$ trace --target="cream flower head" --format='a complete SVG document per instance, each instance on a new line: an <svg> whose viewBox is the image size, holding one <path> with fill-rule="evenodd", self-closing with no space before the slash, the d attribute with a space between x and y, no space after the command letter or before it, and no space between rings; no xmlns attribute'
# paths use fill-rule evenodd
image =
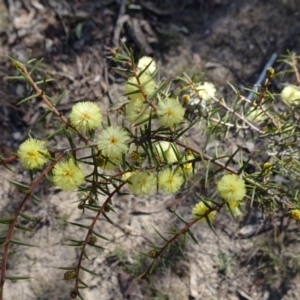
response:
<svg viewBox="0 0 300 300"><path fill-rule="evenodd" d="M197 92L199 97L205 101L211 100L211 99L215 97L216 93L216 89L214 85L215 84L213 84L209 82L205 82L202 84L197 84L196 87Z"/></svg>
<svg viewBox="0 0 300 300"><path fill-rule="evenodd" d="M77 187L83 182L84 178L84 174L81 165L75 165L73 159L69 159L69 160L64 162L60 162L54 166L53 171L52 169L53 176L53 180L54 184L63 190L69 190L73 189Z"/></svg>
<svg viewBox="0 0 300 300"><path fill-rule="evenodd" d="M88 101L83 101L85 102L80 102L76 104L72 107L72 110L69 117L71 122L72 126L78 130L93 130L97 128L101 123L102 119L102 115L100 111L100 109L95 103Z"/></svg>
<svg viewBox="0 0 300 300"><path fill-rule="evenodd" d="M158 183L161 188L164 192L170 193L174 193L178 191L180 188L183 182L183 178L178 171L176 172L173 170L169 168L167 168L162 171L158 173Z"/></svg>
<svg viewBox="0 0 300 300"><path fill-rule="evenodd" d="M281 93L281 97L283 101L286 105L290 106L294 104L300 103L300 90L297 86L289 85L285 87L284 88Z"/></svg>
<svg viewBox="0 0 300 300"><path fill-rule="evenodd" d="M178 161L176 153L178 153L178 149L176 145L172 143L165 141L159 141L155 146L155 153L154 153L157 157L158 160L162 162L166 161L168 163L172 163Z"/></svg>
<svg viewBox="0 0 300 300"><path fill-rule="evenodd" d="M258 107L254 107L256 108L251 108L251 112L245 117L251 122L255 122L259 123L265 121L268 117L264 111L260 108Z"/></svg>
<svg viewBox="0 0 300 300"><path fill-rule="evenodd" d="M231 204L233 203L231 202L237 202L243 200L246 194L246 189L244 180L234 174L227 174L229 175L225 175L218 181L217 185L217 189L220 195L223 199Z"/></svg>
<svg viewBox="0 0 300 300"><path fill-rule="evenodd" d="M201 201L197 203L192 210L192 212L196 219L204 215L209 209L204 203L204 202ZM216 211L211 211L207 216L209 220L210 220L214 219L216 215ZM210 202L207 202L207 205L210 206ZM204 218L201 220L205 221L205 218Z"/></svg>
<svg viewBox="0 0 300 300"><path fill-rule="evenodd" d="M157 109L158 120L161 125L165 127L171 127L178 124L183 121L185 110L182 106L177 99L169 98L168 98L164 100L160 100L158 104Z"/></svg>
<svg viewBox="0 0 300 300"><path fill-rule="evenodd" d="M147 105L143 99L133 99L135 100L131 100L126 106L126 115L129 121L133 122L140 123L149 118L151 112L151 108L148 104L148 108Z"/></svg>
<svg viewBox="0 0 300 300"><path fill-rule="evenodd" d="M140 99L145 100L143 95L144 94L140 93L139 87L142 88L146 96L150 96L155 90L155 84L152 78L149 74L145 72L139 77L140 85L139 84L136 77L130 77L125 85L125 94L130 94L127 96L131 99L129 100Z"/></svg>
<svg viewBox="0 0 300 300"><path fill-rule="evenodd" d="M300 220L300 210L298 209L293 209L290 213L292 218L297 221L299 222Z"/></svg>
<svg viewBox="0 0 300 300"><path fill-rule="evenodd" d="M123 154L127 152L129 148L127 144L130 139L129 135L128 134L123 128L119 127L116 127L110 126L106 128L100 133L100 134L98 138L98 149L101 150L103 155L106 156L111 159L114 158L120 158Z"/></svg>
<svg viewBox="0 0 300 300"><path fill-rule="evenodd" d="M25 141L19 146L18 155L20 159L21 163L25 169L29 169L32 170L40 167L45 164L47 160L46 156L50 154L46 148L46 145L44 141L35 139L33 138L29 138Z"/></svg>
<svg viewBox="0 0 300 300"><path fill-rule="evenodd" d="M143 71L148 65L148 67L145 71L145 73L147 73L151 75L156 71L157 67L155 62L152 57L147 56L143 56L143 57L139 59L137 66L138 70L141 71Z"/></svg>
<svg viewBox="0 0 300 300"><path fill-rule="evenodd" d="M128 187L134 194L139 195L147 195L154 191L156 187L156 181L157 181L155 176L152 172L145 170L141 170L143 171L139 171L133 172L129 179L128 183Z"/></svg>
<svg viewBox="0 0 300 300"><path fill-rule="evenodd" d="M240 206L240 203L236 201L230 201L228 202L229 206L228 208L226 205L226 209L231 211L231 214L234 216L232 217L236 217L242 214L242 211L239 206Z"/></svg>
<svg viewBox="0 0 300 300"><path fill-rule="evenodd" d="M184 163L183 166L184 172L188 175L192 173L193 171L193 164L190 162L186 163ZM189 151L188 152L185 156L184 159L184 161L188 161L193 159L195 158L193 154Z"/></svg>

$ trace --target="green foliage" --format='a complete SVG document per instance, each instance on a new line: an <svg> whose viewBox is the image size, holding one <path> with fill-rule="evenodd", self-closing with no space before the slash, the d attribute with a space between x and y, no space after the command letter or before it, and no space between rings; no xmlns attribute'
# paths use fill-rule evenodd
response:
<svg viewBox="0 0 300 300"><path fill-rule="evenodd" d="M79 200L73 207L83 212L89 211L94 214L89 224L68 221L71 214L64 213L58 218L61 231L68 225L86 232L84 237L72 238L64 245L77 248L79 255L74 267L60 267L65 270L64 279L73 283L71 297L83 299L79 290L89 286L82 278L82 274L98 275L88 266L91 255L104 249L102 243L110 239L109 232L103 233L95 228L99 218L103 218L113 226L110 215L118 212L113 203L115 196L131 193L140 196L149 195L157 190L175 194L190 180L198 176L198 184L207 190L207 195L197 195L198 201L187 220L175 212L181 228L171 224L169 233L155 229L161 241L156 245L150 243L150 249L143 249L135 258L134 263L129 263L123 250L117 247L108 257L108 262L117 262L129 273L140 278L147 278L153 283L152 273L156 270L165 270L183 260L187 236L198 243L191 229L201 220L207 223L213 234L218 234L211 221L219 212L225 210L235 219L242 214L246 205L251 209L254 204L266 214L288 214L300 222L299 185L300 171L299 156L299 89L290 82L283 90L281 96L283 102L278 105L279 95L269 87L274 78L280 79L281 73L277 73L271 68L267 70L265 82L258 91L253 91L253 99L248 99L233 88L232 96L227 99L217 95L216 87L198 76L192 77L183 74L168 82L159 79L155 60L143 56L136 65L132 51L123 44L120 49L111 49L111 57L117 69L126 78L124 99L112 110L121 114L122 120L118 123L112 115L102 118L101 109L91 102L81 102L73 106L70 119L57 110L57 105L65 95L64 91L55 99L48 95L47 85L52 79L34 80L35 73L41 61L29 60L25 64L8 57L19 74L6 79L25 79L30 94L18 104L25 105L34 98L44 103L45 111L39 122L43 122L47 115L52 114L55 118L53 132L42 141L32 137L22 143L16 156L8 158L1 157L1 166L19 157L23 167L30 170L30 180L28 184L8 179L25 194L13 216L0 218L0 222L8 227L5 235L1 238L3 250L0 290L6 279L18 280L28 278L24 276L13 277L6 275L6 266L11 244L34 247L31 243L13 238L14 230L33 231L30 227L20 224L19 219L34 220L23 212L26 203L33 198L40 200L34 193L44 179L63 190L78 189ZM277 266L280 262L272 252L261 247L260 269L266 274L270 266ZM222 253L219 257L219 271L229 275L232 256ZM46 149L46 142L50 142L54 137L68 141L69 147L62 149ZM298 78L298 57L292 54L282 58ZM190 131L196 128L202 137L202 145L196 149L189 138ZM246 151L250 142L253 149L249 156ZM286 185L274 179L279 175ZM254 165L254 171L249 171L249 164ZM229 143L236 147L226 147ZM217 146L223 143L225 148ZM157 295L158 299L166 297Z"/></svg>

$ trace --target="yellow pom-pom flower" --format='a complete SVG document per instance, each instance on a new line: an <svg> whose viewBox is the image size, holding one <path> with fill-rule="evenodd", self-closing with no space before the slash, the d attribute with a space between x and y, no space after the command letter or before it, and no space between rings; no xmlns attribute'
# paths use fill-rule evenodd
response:
<svg viewBox="0 0 300 300"><path fill-rule="evenodd" d="M216 92L216 88L215 87L212 83L208 82L204 82L203 84L198 84L196 85L196 89L198 93L198 95L202 100L207 101L215 97Z"/></svg>
<svg viewBox="0 0 300 300"><path fill-rule="evenodd" d="M134 99L129 102L126 107L126 115L129 121L133 122L140 123L149 118L151 111L151 107L145 103L143 99Z"/></svg>
<svg viewBox="0 0 300 300"><path fill-rule="evenodd" d="M258 107L254 108L252 108L250 113L246 116L249 121L254 122L260 123L266 120L268 116L266 114L263 110Z"/></svg>
<svg viewBox="0 0 300 300"><path fill-rule="evenodd" d="M246 189L244 180L238 177L237 175L233 174L227 174L229 175L225 175L218 181L217 185L217 189L220 195L225 201L230 202L236 202L240 201L245 197L246 193Z"/></svg>
<svg viewBox="0 0 300 300"><path fill-rule="evenodd" d="M133 172L125 172L121 177L122 180L125 181L127 180L132 176Z"/></svg>
<svg viewBox="0 0 300 300"><path fill-rule="evenodd" d="M196 219L197 218L202 217L209 209L202 201L201 201L197 203L192 210L192 212ZM209 220L210 220L214 219L216 215L216 211L211 211L207 216ZM207 205L210 206L210 202L207 202ZM205 220L205 218L202 219Z"/></svg>
<svg viewBox="0 0 300 300"><path fill-rule="evenodd" d="M228 204L229 204L231 213L232 213L233 216L236 217L240 215L241 215L242 212L239 206L239 202L229 201ZM226 208L228 211L229 209L228 207L227 207Z"/></svg>
<svg viewBox="0 0 300 300"><path fill-rule="evenodd" d="M158 173L158 183L161 188L164 192L170 193L174 193L178 191L180 188L183 182L183 178L180 174L179 172L175 172L175 171L169 168L168 168Z"/></svg>
<svg viewBox="0 0 300 300"><path fill-rule="evenodd" d="M88 101L83 101L85 102L80 102L76 104L72 107L72 110L69 117L71 122L72 126L78 130L93 130L97 128L101 123L102 119L102 115L100 111L100 109L95 103Z"/></svg>
<svg viewBox="0 0 300 300"><path fill-rule="evenodd" d="M172 143L165 141L159 141L155 146L155 151L154 153L156 157L159 162L165 162L170 163L178 161L176 154L176 151L178 154L178 150L176 145Z"/></svg>
<svg viewBox="0 0 300 300"><path fill-rule="evenodd" d="M21 144L18 151L18 155L22 164L24 168L32 170L40 167L45 164L47 160L46 156L50 154L49 153L46 148L45 142L41 140L38 140L33 138L29 138Z"/></svg>
<svg viewBox="0 0 300 300"><path fill-rule="evenodd" d="M154 191L156 187L157 182L156 178L154 174L146 170L141 170L143 171L139 171L133 172L133 173L130 177L128 183L128 187L130 191L137 195L147 195Z"/></svg>
<svg viewBox="0 0 300 300"><path fill-rule="evenodd" d="M61 162L55 165L52 171L53 175L53 180L54 184L63 190L69 190L73 189L77 187L83 182L84 178L84 174L81 165L75 165L74 161L71 159L67 160L69 161Z"/></svg>
<svg viewBox="0 0 300 300"><path fill-rule="evenodd" d="M300 220L300 210L298 209L293 209L290 213L292 218L297 221L299 222Z"/></svg>
<svg viewBox="0 0 300 300"><path fill-rule="evenodd" d="M286 105L290 106L294 104L300 103L300 90L298 87L291 85L285 86L281 93L281 97L283 101Z"/></svg>
<svg viewBox="0 0 300 300"><path fill-rule="evenodd" d="M157 113L159 122L162 126L167 127L171 127L178 124L183 120L184 116L185 110L182 106L178 101L177 99L169 98L167 98L167 99L159 101L157 108Z"/></svg>
<svg viewBox="0 0 300 300"><path fill-rule="evenodd" d="M191 163L184 163L183 166L184 172L188 175L192 173L193 171L193 164ZM195 158L193 154L190 152L189 151L185 157L184 161L188 161L193 159Z"/></svg>
<svg viewBox="0 0 300 300"><path fill-rule="evenodd" d="M150 96L155 90L155 84L152 78L149 74L145 72L139 78L140 85L138 82L136 77L130 77L125 85L125 94L128 94L128 96L130 100L139 99L145 100L143 94L139 92L142 87L144 93L146 96Z"/></svg>
<svg viewBox="0 0 300 300"><path fill-rule="evenodd" d="M109 126L102 131L98 138L98 149L102 151L102 155L103 155L111 159L112 158L119 158L123 155L122 154L127 152L128 150L128 146L127 144L130 139L129 135L128 134L125 130L120 127L117 127Z"/></svg>
<svg viewBox="0 0 300 300"><path fill-rule="evenodd" d="M139 71L143 71L148 65L148 67L145 71L145 73L147 73L151 75L156 71L157 67L155 62L152 57L146 56L145 56L138 60L138 62L137 67Z"/></svg>

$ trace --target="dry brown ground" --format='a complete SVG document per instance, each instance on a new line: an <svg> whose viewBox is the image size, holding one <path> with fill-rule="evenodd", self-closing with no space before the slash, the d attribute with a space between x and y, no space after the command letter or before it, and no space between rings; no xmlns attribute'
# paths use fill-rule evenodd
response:
<svg viewBox="0 0 300 300"><path fill-rule="evenodd" d="M103 112L122 95L122 78L111 72L110 64L106 57L107 49L121 38L138 51L142 47L147 54L154 55L162 68L162 76L168 78L182 72L202 72L217 85L220 95L228 96L227 80L239 88L252 85L273 53L283 54L286 49L300 51L298 31L300 20L298 1L221 0L201 1L141 1L142 7L122 7L123 1L106 0L70 1L0 0L0 51L23 61L31 50L33 57L44 58L44 62L39 71L42 75L45 71L56 80L50 87L54 95L67 88L68 92L58 108L66 114L74 102L87 99L98 102ZM166 272L156 272L154 276L155 288L150 288L147 283L133 281L133 277L144 270L148 264L139 257L138 251L148 251L147 242L161 243L153 227L165 232L174 224L182 227L169 209L174 209L185 218L189 220L191 208L196 200L191 195L200 190L196 180L176 196L168 197L158 194L148 199L139 199L132 197L119 197L114 200L116 213L110 215L115 227L102 220L98 222L98 230L111 239L101 244L108 250L90 254L91 261L85 263L99 276L85 278L91 287L83 292L86 300L105 299L231 299L300 299L299 275L293 268L293 259L299 256L299 238L291 226L287 235L280 231L274 236L275 228L286 220L263 219L259 212L250 213L235 224L226 213L219 216L215 223L218 237L213 234L206 224L199 224L192 229L201 246L189 240L185 248L186 258L175 252L171 254L175 262L174 267L168 267ZM8 264L8 274L33 276L30 281L14 282L6 281L4 299L69 299L70 285L62 280L63 274L56 266L73 266L78 256L78 250L64 246L70 238L80 239L85 232L71 226L65 226L64 219L90 224L91 214L82 215L76 208L76 193L59 193L53 188L46 185L38 190L42 203L31 202L26 208L38 219L32 226L37 230L34 234L26 235L26 239L40 247L34 248L19 248L18 254L11 257ZM5 57L0 58L1 89L0 128L1 132L0 153L8 156L24 140L29 130L37 137L43 137L51 131L55 120L50 118L41 126L36 127L35 122L43 112L38 101L17 108L16 103L27 94L23 82L9 83L2 78L14 73ZM12 178L26 182L29 175L16 164L12 164L14 175L2 168L0 186L1 216L11 215L22 197L19 191L3 179ZM201 146L201 137L196 128L189 134L195 145ZM221 270L222 261L226 262L227 270ZM254 234L244 235L247 230L255 230ZM63 146L64 141L56 140L57 146Z"/></svg>

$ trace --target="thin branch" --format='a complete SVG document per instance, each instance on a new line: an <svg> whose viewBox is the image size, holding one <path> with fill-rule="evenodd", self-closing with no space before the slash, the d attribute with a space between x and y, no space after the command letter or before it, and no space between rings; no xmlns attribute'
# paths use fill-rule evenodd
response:
<svg viewBox="0 0 300 300"><path fill-rule="evenodd" d="M292 63L292 67L294 71L296 78L298 87L299 85L300 87L300 76L299 71L297 65L297 61L296 54L294 53L292 53L291 59Z"/></svg>
<svg viewBox="0 0 300 300"><path fill-rule="evenodd" d="M76 268L76 274L74 290L77 294L78 293L79 285L79 273L83 258L86 246L87 246L89 239L93 232L94 227L99 217L103 212L106 206L110 201L115 194L126 184L126 181L121 184L111 193L110 193L105 201L99 209L92 222L87 233L81 249L78 261Z"/></svg>
<svg viewBox="0 0 300 300"><path fill-rule="evenodd" d="M65 156L65 153L61 153L44 171L34 180L30 187L29 191L25 196L19 206L13 217L13 219L9 225L8 232L7 232L5 244L4 249L2 256L2 261L0 279L0 300L4 299L3 298L3 289L6 277L6 269L8 256L9 252L9 248L12 238L13 231L15 227L17 220L17 219L22 211L24 206L27 201L31 196L33 192L38 185L45 176L45 175L49 173L57 162Z"/></svg>
<svg viewBox="0 0 300 300"><path fill-rule="evenodd" d="M35 91L38 97L41 97L42 99L45 103L58 118L68 127L72 128L80 138L82 140L87 144L89 141L86 137L81 134L78 130L73 127L66 117L63 116L61 112L59 112L53 104L48 99L43 90L41 90L33 79L31 75L24 64L18 64L18 68L23 72L26 78L31 85L32 87Z"/></svg>

